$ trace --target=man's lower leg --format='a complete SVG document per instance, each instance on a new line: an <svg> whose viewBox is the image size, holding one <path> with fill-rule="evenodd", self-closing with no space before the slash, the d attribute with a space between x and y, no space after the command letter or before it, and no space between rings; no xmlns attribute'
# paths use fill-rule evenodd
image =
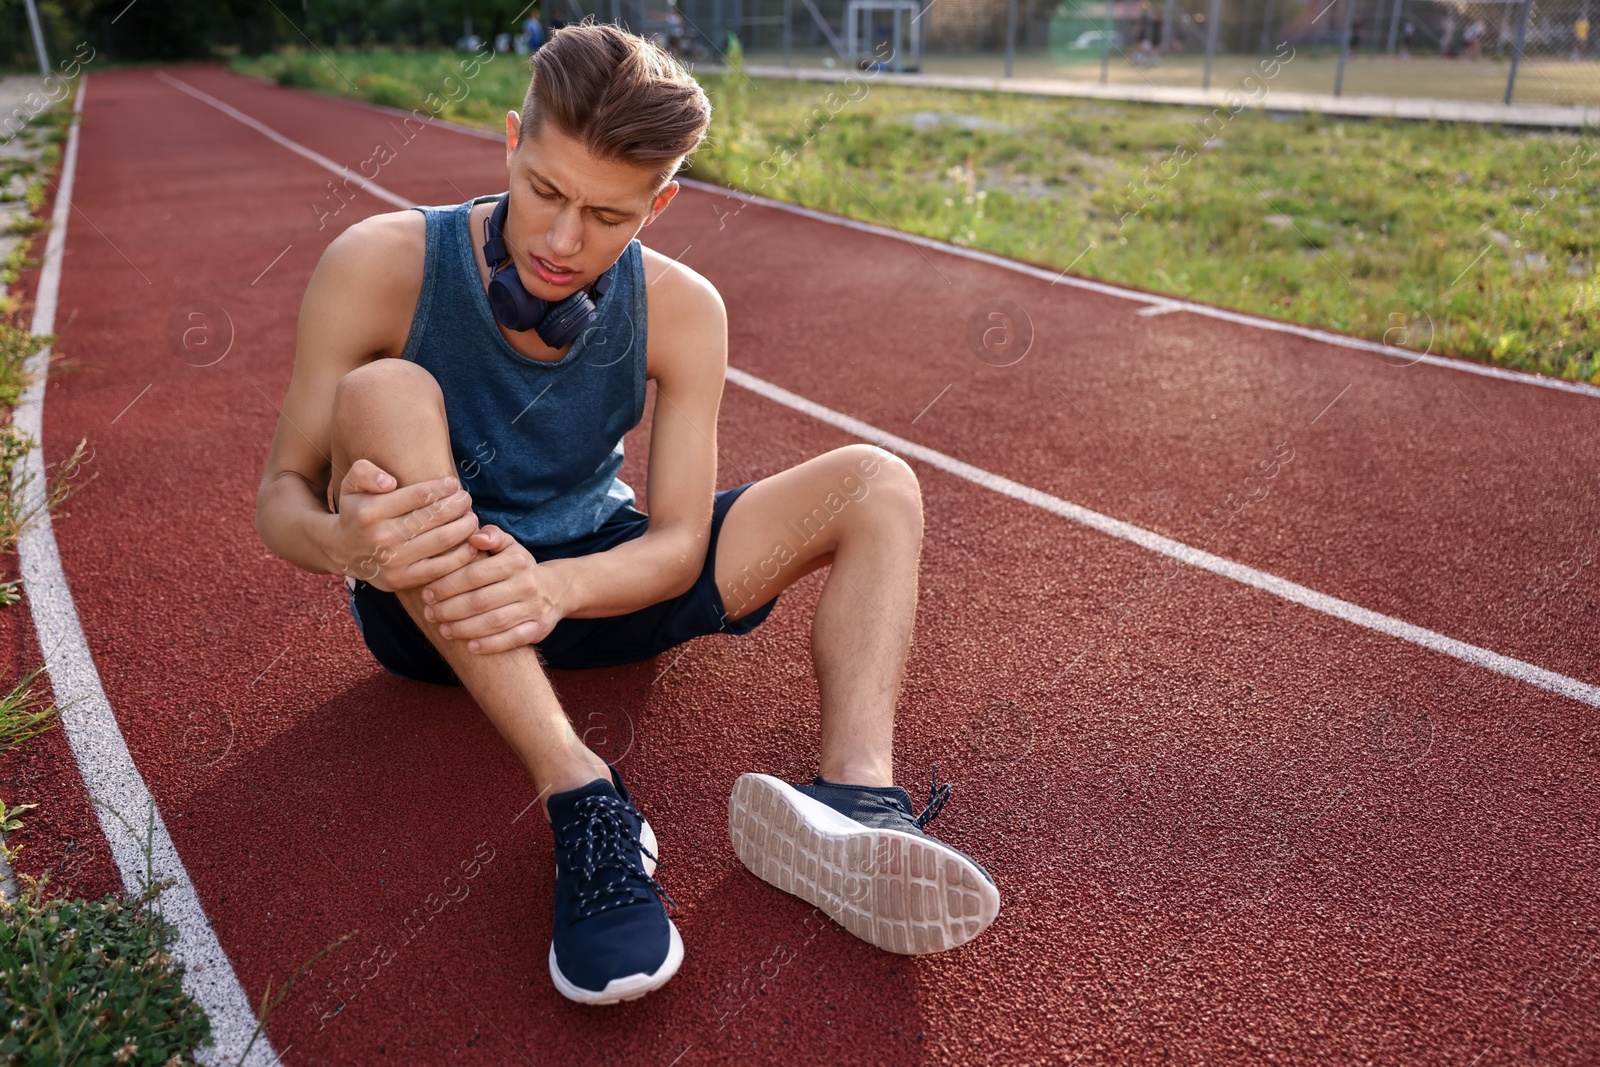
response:
<svg viewBox="0 0 1600 1067"><path fill-rule="evenodd" d="M839 784L888 785L893 781L892 749L894 717L909 649L916 606L920 527L886 522L848 532L836 548L811 629L812 656L821 695L821 730L820 775Z"/></svg>

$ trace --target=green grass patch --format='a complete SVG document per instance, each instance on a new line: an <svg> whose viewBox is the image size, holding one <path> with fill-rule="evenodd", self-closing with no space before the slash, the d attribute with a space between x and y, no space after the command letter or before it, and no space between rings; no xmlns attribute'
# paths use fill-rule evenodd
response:
<svg viewBox="0 0 1600 1067"><path fill-rule="evenodd" d="M51 1067L62 1064L117 1064L173 1067L194 1062L192 1050L210 1039L210 1024L202 1009L180 987L185 965L170 953L178 931L150 904L168 883L153 883L141 896L125 899L115 893L94 901L43 898L43 884L23 876L23 890L16 904L0 903L0 1002L9 1027L0 1031L0 1063L7 1067Z"/></svg>
<svg viewBox="0 0 1600 1067"><path fill-rule="evenodd" d="M692 177L1046 266L1396 344L1575 379L1600 381L1600 276L1596 272L1600 147L1568 133L1514 133L1480 125L1337 120L1314 114L1282 116L1151 105L880 85L864 80L855 87L701 73L716 112L710 138L687 172ZM235 61L234 69L338 94L423 101L466 56L377 51L336 53L331 61L300 52ZM497 130L525 92L525 63L500 55L459 86L443 116ZM920 111L962 118L915 127L908 119Z"/></svg>
<svg viewBox="0 0 1600 1067"><path fill-rule="evenodd" d="M0 753L40 735L59 723L59 713L54 705L38 696L33 683L43 670L41 666L26 674L7 692L0 694Z"/></svg>
<svg viewBox="0 0 1600 1067"><path fill-rule="evenodd" d="M316 52L288 47L274 54L236 59L229 64L237 71L272 80L286 86L328 92L500 131L507 110L520 110L531 74L526 58L510 54L383 50L328 53L332 62Z"/></svg>
<svg viewBox="0 0 1600 1067"><path fill-rule="evenodd" d="M57 465L53 473L47 471L45 488L40 500L29 501L29 489L38 476L31 473L17 477L16 470L35 445L32 438L10 422L0 423L0 552L13 551L23 531L47 511L55 509L86 483L88 479L78 479L83 467L91 457L86 439L80 440L73 453ZM27 361L46 345L53 344L54 336L35 336L11 315L0 320L0 417L17 403L28 382Z"/></svg>

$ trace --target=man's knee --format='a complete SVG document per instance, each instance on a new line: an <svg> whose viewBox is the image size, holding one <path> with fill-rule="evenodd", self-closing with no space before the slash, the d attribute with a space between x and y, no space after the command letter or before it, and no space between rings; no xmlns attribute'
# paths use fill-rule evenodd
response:
<svg viewBox="0 0 1600 1067"><path fill-rule="evenodd" d="M902 459L877 446L865 444L855 444L839 449L839 459L845 471L845 489L851 496L872 505L865 510L877 516L879 520L921 531L923 519L920 483L913 469Z"/></svg>
<svg viewBox="0 0 1600 1067"><path fill-rule="evenodd" d="M433 376L425 369L410 361L396 358L383 358L373 360L347 373L339 380L334 393L333 417L336 424L362 423L380 415L394 415L425 418L434 415L443 415L444 405L442 391Z"/></svg>

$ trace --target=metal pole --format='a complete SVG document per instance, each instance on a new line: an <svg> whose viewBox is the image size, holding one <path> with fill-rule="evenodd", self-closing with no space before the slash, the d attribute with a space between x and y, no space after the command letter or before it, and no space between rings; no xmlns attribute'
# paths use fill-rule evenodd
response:
<svg viewBox="0 0 1600 1067"><path fill-rule="evenodd" d="M1265 5L1263 29L1261 39L1261 51L1265 52L1273 48L1271 41L1273 25L1273 16L1277 0L1267 0Z"/></svg>
<svg viewBox="0 0 1600 1067"><path fill-rule="evenodd" d="M1211 0L1207 21L1207 29L1206 50L1202 88L1208 89L1210 84L1213 61L1218 39L1221 8L1221 0Z"/></svg>
<svg viewBox="0 0 1600 1067"><path fill-rule="evenodd" d="M1162 39L1159 46L1163 53L1169 52L1174 31L1174 25L1176 17L1175 0L1166 0L1164 8L1162 31Z"/></svg>
<svg viewBox="0 0 1600 1067"><path fill-rule="evenodd" d="M897 72L904 70L904 60L902 48L900 9L896 6L890 10L892 18L892 45L894 56L894 63L893 70Z"/></svg>
<svg viewBox="0 0 1600 1067"><path fill-rule="evenodd" d="M1512 101L1519 63L1524 48L1527 25L1532 4L1532 0L1522 0L1522 9L1519 17L1516 38L1504 100L1505 104L1510 105Z"/></svg>
<svg viewBox="0 0 1600 1067"><path fill-rule="evenodd" d="M713 39L711 43L713 54L719 57L720 62L726 62L726 41L723 0L713 0L712 27Z"/></svg>
<svg viewBox="0 0 1600 1067"><path fill-rule="evenodd" d="M1336 70L1336 75L1333 93L1336 97L1341 95L1346 61L1349 53L1349 47L1355 0L1343 0L1344 6L1344 18L1340 41L1340 50Z"/></svg>
<svg viewBox="0 0 1600 1067"><path fill-rule="evenodd" d="M1391 20L1387 44L1387 51L1391 56L1396 52L1399 28L1403 4L1403 0L1393 0Z"/></svg>
<svg viewBox="0 0 1600 1067"><path fill-rule="evenodd" d="M1113 6L1114 0L1105 0L1106 10L1102 59L1100 78L1100 84L1108 84L1109 57L1111 49L1114 30L1113 15Z"/></svg>
<svg viewBox="0 0 1600 1067"><path fill-rule="evenodd" d="M1007 13L1007 32L1004 77L1012 77L1015 49L1017 0L1008 0Z"/></svg>
<svg viewBox="0 0 1600 1067"><path fill-rule="evenodd" d="M784 63L786 67L792 66L792 0L783 0L783 49Z"/></svg>
<svg viewBox="0 0 1600 1067"><path fill-rule="evenodd" d="M48 78L50 74L50 68L37 10L34 0L26 0L26 9L29 23L36 51L41 77Z"/></svg>

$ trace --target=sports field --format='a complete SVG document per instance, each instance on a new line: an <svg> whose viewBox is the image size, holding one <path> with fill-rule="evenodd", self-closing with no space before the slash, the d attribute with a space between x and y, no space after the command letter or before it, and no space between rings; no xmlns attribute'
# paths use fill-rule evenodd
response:
<svg viewBox="0 0 1600 1067"><path fill-rule="evenodd" d="M680 975L646 998L603 1012L565 1002L547 979L551 852L526 773L467 695L386 675L361 646L338 578L305 574L270 556L252 528L256 482L290 374L299 299L325 245L351 221L407 204L446 204L505 187L503 144L486 135L199 65L93 72L50 194L50 248L18 284L73 369L30 391L18 418L42 421L43 463L90 439L96 476L21 551L31 630L9 608L7 642L18 663L46 663L65 726L4 757L43 802L23 870L61 864L85 894L164 874L193 993L210 1014L222 1062L238 1062L264 995L315 958L270 1016L249 1062L574 1064L1263 1062L1584 1063L1600 1059L1596 838L1596 493L1600 387L1415 351L1097 278L1098 268L1038 265L692 181L640 239L711 279L729 308L730 366L718 430L720 488L768 475L834 446L866 440L902 456L920 476L927 515L920 607L897 733L897 777L919 791L932 764L957 787L937 830L995 871L1005 904L980 941L933 957L880 954L746 872L728 846L727 793L742 771L808 776L819 729L807 637L823 575L801 581L749 637L705 636L654 662L554 675L563 704L595 749L624 769L654 827L688 953ZM628 437L624 478L644 495L649 418ZM328 197L382 142L392 147L346 197ZM984 340L994 311L1008 317L1006 359ZM183 331L204 320L205 359Z"/></svg>

